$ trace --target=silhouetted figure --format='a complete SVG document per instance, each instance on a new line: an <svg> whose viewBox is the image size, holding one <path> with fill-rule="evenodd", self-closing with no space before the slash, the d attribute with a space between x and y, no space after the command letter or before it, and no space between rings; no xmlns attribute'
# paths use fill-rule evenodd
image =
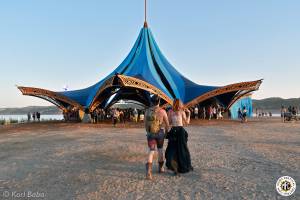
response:
<svg viewBox="0 0 300 200"><path fill-rule="evenodd" d="M31 118L31 114L32 113L28 112L27 117L27 121L30 122Z"/></svg>
<svg viewBox="0 0 300 200"><path fill-rule="evenodd" d="M245 106L243 108L242 114L243 122L247 122L247 110Z"/></svg>
<svg viewBox="0 0 300 200"><path fill-rule="evenodd" d="M207 108L203 107L203 116L202 114L203 119L206 119L206 109Z"/></svg>
<svg viewBox="0 0 300 200"><path fill-rule="evenodd" d="M41 114L38 112L36 112L36 116L38 121L40 122L40 120Z"/></svg>
<svg viewBox="0 0 300 200"><path fill-rule="evenodd" d="M243 121L242 112L240 108L238 110L238 117L241 121L242 122Z"/></svg>
<svg viewBox="0 0 300 200"><path fill-rule="evenodd" d="M34 111L32 115L33 121L35 121L36 117L36 115Z"/></svg>

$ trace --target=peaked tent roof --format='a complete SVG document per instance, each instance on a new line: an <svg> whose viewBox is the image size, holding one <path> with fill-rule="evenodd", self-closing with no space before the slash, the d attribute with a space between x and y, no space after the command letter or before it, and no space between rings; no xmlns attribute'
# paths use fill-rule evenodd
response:
<svg viewBox="0 0 300 200"><path fill-rule="evenodd" d="M18 87L24 95L36 96L47 100L51 102L55 102L63 107L67 107L68 104L78 107L81 109L90 108L99 94L99 91L105 86L108 81L117 75L121 75L125 77L130 77L134 78L134 81L141 81L158 90L165 95L168 99L172 100L176 98L180 99L185 105L189 106L219 95L223 95L223 99L226 98L226 106L230 106L233 100L237 100L241 96L247 93L258 89L259 85L261 84L261 80L250 82L244 82L221 87L199 85L186 78L175 69L161 52L150 30L145 22L144 28L142 28L136 41L133 47L126 58L124 60L114 71L94 85L84 89L71 91L55 92L36 88Z"/></svg>
<svg viewBox="0 0 300 200"><path fill-rule="evenodd" d="M61 94L66 96L71 99L78 102L85 107L89 107L98 90L106 80L117 74L125 75L139 79L151 84L162 91L171 99L176 98L180 99L184 104L203 94L217 88L212 86L205 86L199 85L191 81L178 72L167 60L160 50L154 38L150 29L146 27L142 28L136 41L133 47L128 55L125 59L113 72L93 86L81 90L61 92Z"/></svg>

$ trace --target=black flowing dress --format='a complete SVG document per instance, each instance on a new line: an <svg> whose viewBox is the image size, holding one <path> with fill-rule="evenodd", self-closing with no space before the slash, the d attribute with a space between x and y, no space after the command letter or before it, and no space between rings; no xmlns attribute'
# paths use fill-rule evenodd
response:
<svg viewBox="0 0 300 200"><path fill-rule="evenodd" d="M168 140L168 145L165 153L166 163L167 168L175 172L184 173L186 173L194 169L193 168L191 164L191 162L190 153L187 144L188 138L188 134L185 129L181 126L177 126L179 127L173 127L167 135L166 137Z"/></svg>

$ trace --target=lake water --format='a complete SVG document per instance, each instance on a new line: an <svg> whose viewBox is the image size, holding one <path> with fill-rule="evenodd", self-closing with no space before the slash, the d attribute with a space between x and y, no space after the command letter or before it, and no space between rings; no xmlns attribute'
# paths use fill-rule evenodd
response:
<svg viewBox="0 0 300 200"><path fill-rule="evenodd" d="M19 122L26 121L27 121L27 115L0 115L0 120L7 120L5 121L14 120L18 120ZM41 115L41 121L45 121L58 120L63 120L63 115ZM31 119L32 121L32 118Z"/></svg>
<svg viewBox="0 0 300 200"><path fill-rule="evenodd" d="M272 117L281 117L281 114L279 113L272 113ZM256 115L257 114L253 113L253 117L256 117ZM265 116L263 117L269 117L269 115Z"/></svg>

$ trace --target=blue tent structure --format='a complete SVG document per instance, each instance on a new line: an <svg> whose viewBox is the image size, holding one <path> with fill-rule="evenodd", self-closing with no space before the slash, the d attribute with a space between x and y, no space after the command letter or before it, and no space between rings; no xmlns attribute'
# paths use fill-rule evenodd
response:
<svg viewBox="0 0 300 200"><path fill-rule="evenodd" d="M107 76L95 84L87 88L81 90L57 92L39 88L27 87L17 87L23 94L41 98L51 102L64 110L75 108L81 110L88 110L92 112L97 108L105 108L109 107L120 100L132 100L140 102L146 106L150 106L150 101L151 95L155 94L161 97L163 105L171 104L175 97L180 99L186 107L192 107L212 99L216 101L221 105L228 109L237 100L247 94L257 90L262 82L261 80L231 84L226 86L212 86L200 85L190 80L177 71L170 63L162 53L158 46L150 29L145 21L144 25L140 32L136 41L133 47L127 56L120 65Z"/></svg>
<svg viewBox="0 0 300 200"><path fill-rule="evenodd" d="M239 118L238 114L238 110L240 109L243 110L244 108L245 107L247 111L247 117L252 117L253 115L253 111L252 100L251 96L247 95L241 98L237 101L230 107L231 119L237 119Z"/></svg>

